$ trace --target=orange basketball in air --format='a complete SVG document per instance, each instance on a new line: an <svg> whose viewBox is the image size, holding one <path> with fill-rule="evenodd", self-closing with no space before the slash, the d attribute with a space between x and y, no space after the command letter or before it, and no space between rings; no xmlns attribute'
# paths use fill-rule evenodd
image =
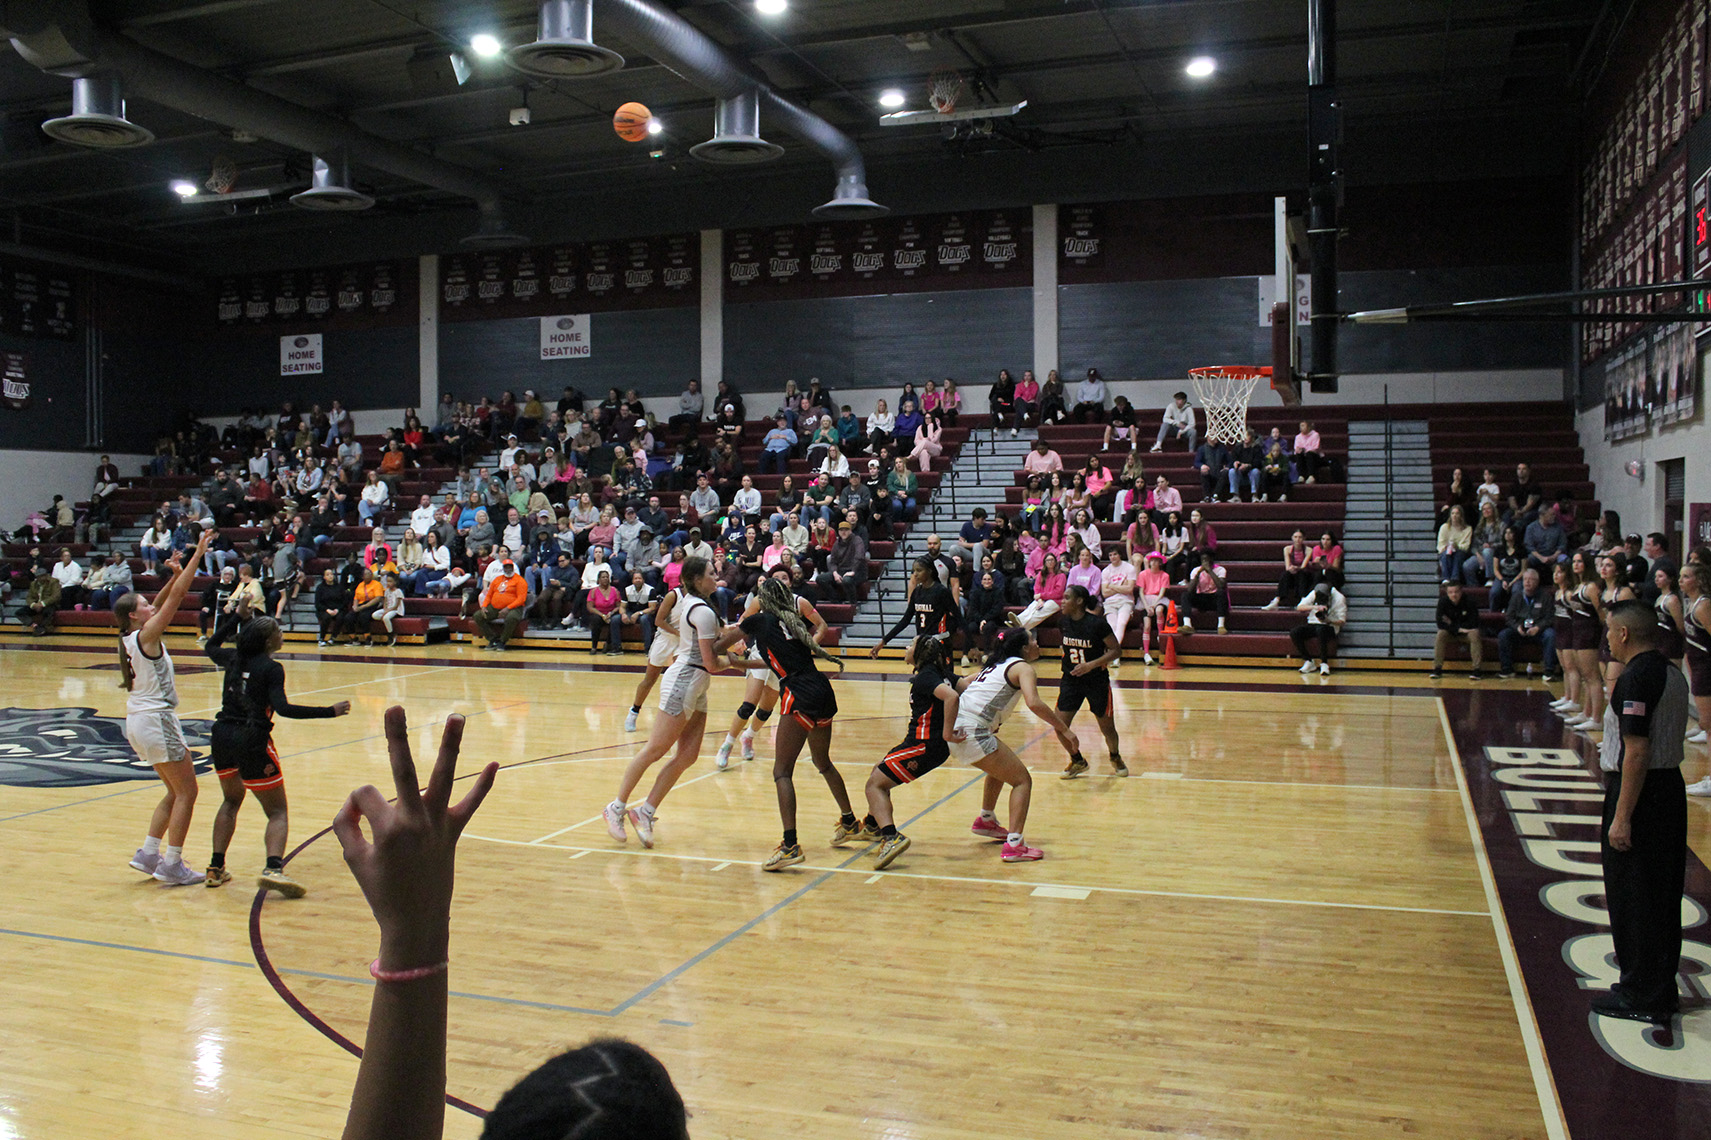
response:
<svg viewBox="0 0 1711 1140"><path fill-rule="evenodd" d="M628 102L619 107L615 113L613 121L614 130L620 138L630 142L641 142L648 138L648 125L652 117L651 113L645 105L635 102Z"/></svg>

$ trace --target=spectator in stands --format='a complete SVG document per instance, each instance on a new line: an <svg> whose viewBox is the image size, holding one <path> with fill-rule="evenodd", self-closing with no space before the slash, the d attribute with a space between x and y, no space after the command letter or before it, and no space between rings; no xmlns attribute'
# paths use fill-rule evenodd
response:
<svg viewBox="0 0 1711 1140"><path fill-rule="evenodd" d="M1013 436L1017 427L1031 427L1037 425L1040 406L1041 390L1032 370L1025 370L1021 379L1015 386L1014 395Z"/></svg>
<svg viewBox="0 0 1711 1140"><path fill-rule="evenodd" d="M785 472L788 461L798 441L797 433L789 427L786 417L781 414L775 418L774 425L764 436L759 465L762 474L781 474Z"/></svg>
<svg viewBox="0 0 1711 1140"><path fill-rule="evenodd" d="M1247 502L1259 499L1261 495L1262 471L1265 455L1253 429L1249 427L1245 431L1243 439L1230 446L1230 463L1228 469L1228 483L1229 501L1238 501L1245 489Z"/></svg>
<svg viewBox="0 0 1711 1140"><path fill-rule="evenodd" d="M332 567L323 570L320 582L315 586L314 601L318 629L317 646L326 646L334 640L342 624L347 596Z"/></svg>
<svg viewBox="0 0 1711 1140"><path fill-rule="evenodd" d="M1470 585L1492 585L1492 564L1502 545L1504 528L1495 502L1487 500L1480 506L1480 514L1471 529L1469 554L1462 567L1461 580Z"/></svg>
<svg viewBox="0 0 1711 1140"><path fill-rule="evenodd" d="M640 572L630 575L630 583L621 593L618 620L620 643L623 627L634 627L644 652L651 646L655 630L655 619L660 603L660 595L647 584Z"/></svg>
<svg viewBox="0 0 1711 1140"><path fill-rule="evenodd" d="M1437 547L1440 580L1454 579L1459 581L1463 563L1468 559L1471 549L1473 530L1467 523L1461 504L1451 506L1447 520L1438 530Z"/></svg>
<svg viewBox="0 0 1711 1140"><path fill-rule="evenodd" d="M909 455L915 446L917 431L925 424L925 419L913 397L901 401L894 423L893 444L894 454L905 456Z"/></svg>
<svg viewBox="0 0 1711 1140"><path fill-rule="evenodd" d="M1465 596L1462 582L1458 579L1446 579L1441 584L1442 591L1436 609L1436 631L1433 668L1430 675L1434 679L1441 678L1447 651L1455 641L1465 641L1469 650L1471 665L1470 679L1480 679L1483 656L1483 635L1479 612L1471 599Z"/></svg>
<svg viewBox="0 0 1711 1140"><path fill-rule="evenodd" d="M1550 593L1542 589L1539 570L1530 567L1521 572L1519 587L1511 592L1505 608L1505 627L1498 634L1499 662L1499 680L1513 677L1516 645L1535 641L1541 646L1544 671L1548 680L1558 671L1554 600Z"/></svg>
<svg viewBox="0 0 1711 1140"><path fill-rule="evenodd" d="M164 516L156 515L139 541L138 553L144 564L144 572L151 575L155 573L158 565L170 557L173 549L172 538L172 530Z"/></svg>
<svg viewBox="0 0 1711 1140"><path fill-rule="evenodd" d="M963 628L967 633L970 649L977 649L983 654L991 653L995 639L1007 628L1004 594L993 571L987 570L980 573L967 594L962 617Z"/></svg>
<svg viewBox="0 0 1711 1140"><path fill-rule="evenodd" d="M92 485L91 502L109 499L119 488L120 473L118 467L113 464L109 455L103 454L96 469Z"/></svg>
<svg viewBox="0 0 1711 1140"><path fill-rule="evenodd" d="M918 479L908 468L904 458L899 457L894 460L892 468L886 478L886 487L891 497L890 516L893 522L903 521L907 517L912 517L917 506Z"/></svg>
<svg viewBox="0 0 1711 1140"><path fill-rule="evenodd" d="M1491 503L1500 513L1503 505L1501 488L1496 481L1495 472L1490 468L1483 468L1481 482L1475 489L1477 503L1476 510L1482 514L1486 504Z"/></svg>
<svg viewBox="0 0 1711 1140"><path fill-rule="evenodd" d="M486 509L478 508L473 513L473 522L466 527L459 527L465 552L472 557L478 554L482 549L491 547L497 543L497 534L490 520ZM470 512L466 509L461 517L470 517Z"/></svg>
<svg viewBox="0 0 1711 1140"><path fill-rule="evenodd" d="M1016 435L1015 411L1015 381L1007 369L1001 369L996 380L989 390L988 397L989 410L993 418L994 431L1009 424L1012 436Z"/></svg>
<svg viewBox="0 0 1711 1140"><path fill-rule="evenodd" d="M837 493L831 479L825 473L815 474L803 493L801 512L804 521L808 523L821 522L829 527L836 516L836 503Z"/></svg>
<svg viewBox="0 0 1711 1140"><path fill-rule="evenodd" d="M488 642L487 648L502 652L523 619L529 600L528 586L518 571L514 560L507 556L499 563L500 571L487 586L481 598L481 608L474 616L474 624L477 630Z"/></svg>
<svg viewBox="0 0 1711 1140"><path fill-rule="evenodd" d="M599 569L596 585L588 590L585 600L585 612L591 635L591 651L596 654L621 652L622 600L620 593L611 583L610 570Z"/></svg>
<svg viewBox="0 0 1711 1140"><path fill-rule="evenodd" d="M753 486L752 477L743 474L740 480L740 485L732 497L732 510L747 523L759 523L761 510L761 493Z"/></svg>
<svg viewBox="0 0 1711 1140"><path fill-rule="evenodd" d="M405 581L409 592L415 594L426 594L430 585L444 577L449 572L451 564L449 549L443 544L438 531L430 531L420 549L420 564L414 572L406 572Z"/></svg>
<svg viewBox="0 0 1711 1140"><path fill-rule="evenodd" d="M1343 568L1344 548L1333 532L1328 529L1323 531L1318 542L1309 553L1308 566L1314 577L1314 585L1325 581L1340 590L1344 584Z"/></svg>
<svg viewBox="0 0 1711 1140"><path fill-rule="evenodd" d="M20 621L31 625L33 635L42 636L52 631L63 601L62 587L50 569L43 568L36 575L26 592L24 604L20 611Z"/></svg>
<svg viewBox="0 0 1711 1140"><path fill-rule="evenodd" d="M322 489L324 476L317 460L311 455L304 458L303 463L294 480L294 489L299 509L306 509L315 502Z"/></svg>
<svg viewBox="0 0 1711 1140"><path fill-rule="evenodd" d="M1181 513L1183 504L1180 492L1172 486L1166 476L1159 474L1156 479L1153 494L1152 521L1161 526L1171 513Z"/></svg>
<svg viewBox="0 0 1711 1140"><path fill-rule="evenodd" d="M858 605L860 600L859 588L865 580L868 551L866 539L858 532L850 520L844 519L838 523L835 541L827 555L824 575L829 595L849 605Z"/></svg>
<svg viewBox="0 0 1711 1140"><path fill-rule="evenodd" d="M1101 451L1110 451L1113 443L1126 444L1130 451L1136 450L1138 443L1136 424L1137 417L1134 409L1126 396L1119 395L1114 398L1109 420L1104 431Z"/></svg>
<svg viewBox="0 0 1711 1140"><path fill-rule="evenodd" d="M1155 443L1149 450L1154 453L1162 452L1166 439L1180 437L1184 439L1191 454L1196 450L1196 423L1194 410L1188 403L1188 398L1185 392L1178 390L1164 408L1160 427Z"/></svg>
<svg viewBox="0 0 1711 1140"><path fill-rule="evenodd" d="M1192 559L1190 548L1190 534L1179 512L1173 511L1167 514L1165 523L1159 528L1157 552L1163 561L1163 567L1171 582L1183 582Z"/></svg>
<svg viewBox="0 0 1711 1140"><path fill-rule="evenodd" d="M1532 476L1529 464L1523 462L1517 464L1516 477L1508 497L1508 511L1505 515L1505 520L1523 528L1524 534L1541 512L1544 493Z"/></svg>
<svg viewBox="0 0 1711 1140"><path fill-rule="evenodd" d="M218 572L217 578L203 589L198 615L199 643L206 639L222 614L236 587L237 577L235 567L227 566Z"/></svg>
<svg viewBox="0 0 1711 1140"><path fill-rule="evenodd" d="M388 646L397 646L397 635L395 629L395 621L405 616L405 596L400 586L399 575L392 573L383 576L382 583L383 588L381 605L376 615L386 630Z"/></svg>
<svg viewBox="0 0 1711 1140"><path fill-rule="evenodd" d="M1159 537L1159 528L1151 521L1151 517L1145 511L1136 513L1133 521L1125 528L1124 537L1125 555L1131 559L1158 549Z"/></svg>
<svg viewBox="0 0 1711 1140"><path fill-rule="evenodd" d="M1097 369L1090 367L1084 379L1077 386L1074 395L1075 402L1070 416L1075 423L1099 422L1104 419L1106 402L1108 398L1107 388Z"/></svg>
<svg viewBox="0 0 1711 1140"><path fill-rule="evenodd" d="M1291 542L1282 549L1283 572L1279 580L1276 596L1262 608L1266 610L1276 610L1280 605L1293 606L1314 586L1316 576L1310 565L1310 551L1303 531L1298 529L1293 532Z"/></svg>
<svg viewBox="0 0 1711 1140"><path fill-rule="evenodd" d="M1519 533L1514 526L1503 526L1502 539L1489 558L1490 576L1482 583L1490 589L1489 608L1501 612L1506 608L1508 599L1526 565L1526 553ZM1477 579L1481 572L1473 563L1464 565L1463 581L1470 586L1482 585Z"/></svg>
<svg viewBox="0 0 1711 1140"><path fill-rule="evenodd" d="M436 512L429 495L424 494L420 497L418 506L412 510L409 522L409 529L414 532L419 539L424 539L436 527Z"/></svg>
<svg viewBox="0 0 1711 1140"><path fill-rule="evenodd" d="M810 545L810 531L801 525L801 515L793 510L785 517L785 524L774 533L797 560L802 560Z"/></svg>
<svg viewBox="0 0 1711 1140"><path fill-rule="evenodd" d="M679 411L668 419L668 426L674 431L680 432L693 430L702 418L705 407L705 402L698 379L690 379L685 389L678 397Z"/></svg>
<svg viewBox="0 0 1711 1140"><path fill-rule="evenodd" d="M1033 583L1033 598L1016 618L1016 624L1025 629L1035 628L1060 611L1064 591L1068 580L1056 555L1046 554Z"/></svg>
<svg viewBox="0 0 1711 1140"><path fill-rule="evenodd" d="M357 509L362 525L371 525L377 516L388 507L390 500L390 490L386 483L382 482L378 471L371 470L367 473L365 483L361 490Z"/></svg>
<svg viewBox="0 0 1711 1140"><path fill-rule="evenodd" d="M1328 675L1338 644L1340 632L1347 620L1347 603L1341 592L1327 583L1320 583L1303 597L1295 608L1306 614L1305 622L1291 630L1290 637L1296 652L1304 660L1300 672L1306 674L1312 671L1314 656L1319 659L1319 675Z"/></svg>
<svg viewBox="0 0 1711 1140"><path fill-rule="evenodd" d="M1272 501L1275 494L1277 501L1287 501L1288 497L1290 464L1282 444L1276 441L1269 443L1260 467L1264 501Z"/></svg>
<svg viewBox="0 0 1711 1140"><path fill-rule="evenodd" d="M1185 550L1189 566L1197 564L1202 553L1215 553L1218 546L1218 537L1215 529L1211 523L1205 519L1201 511L1197 508L1190 511L1187 527L1187 541Z"/></svg>
<svg viewBox="0 0 1711 1140"><path fill-rule="evenodd" d="M1524 544L1528 553L1528 565L1543 570L1566 557L1568 552L1567 537L1556 517L1555 506L1547 506L1538 512L1533 521L1527 525L1524 534Z"/></svg>
<svg viewBox="0 0 1711 1140"><path fill-rule="evenodd" d="M1657 583L1657 574L1664 571L1671 580L1679 580L1680 568L1668 551L1666 536L1660 532L1651 532L1645 536L1642 552L1644 558L1649 561L1645 584L1639 590L1641 598L1649 604L1656 606L1662 591Z"/></svg>
<svg viewBox="0 0 1711 1140"><path fill-rule="evenodd" d="M661 580L661 575L667 560L666 554L650 528L644 524L634 539L623 549L622 573L632 575L639 571L650 585L657 586Z"/></svg>
<svg viewBox="0 0 1711 1140"><path fill-rule="evenodd" d="M1097 518L1104 517L1109 513L1114 496L1112 472L1096 454L1089 456L1083 469L1078 473L1082 478L1090 512Z"/></svg>
<svg viewBox="0 0 1711 1140"><path fill-rule="evenodd" d="M1193 631L1193 615L1211 610L1216 616L1218 634L1227 633L1227 621L1229 613L1227 570L1223 565L1217 563L1211 549L1199 552L1198 564L1190 572L1186 583L1184 612L1180 626L1186 631Z"/></svg>
<svg viewBox="0 0 1711 1140"><path fill-rule="evenodd" d="M989 548L988 544L992 536L992 527L989 523L986 508L976 507L971 510L969 519L962 524L959 533L959 540L951 549L951 555L962 559L965 566L978 567Z"/></svg>
<svg viewBox="0 0 1711 1140"><path fill-rule="evenodd" d="M363 645L372 645L371 621L378 613L384 602L384 587L376 571L365 567L361 571L361 576L352 593L349 607L343 616L341 627L341 636L353 638L360 637Z"/></svg>
<svg viewBox="0 0 1711 1140"><path fill-rule="evenodd" d="M1064 467L1062 459L1058 452L1052 449L1044 437L1037 437L1030 452L1024 458L1023 469L1032 474L1046 475L1052 472L1062 471Z"/></svg>
<svg viewBox="0 0 1711 1140"><path fill-rule="evenodd" d="M1218 503L1220 492L1228 485L1231 456L1228 448L1215 436L1209 436L1195 449L1193 462L1201 480L1203 499L1208 502Z"/></svg>
<svg viewBox="0 0 1711 1140"><path fill-rule="evenodd" d="M1069 529L1069 536L1078 540L1093 553L1096 560L1100 557L1102 541L1098 526L1088 509L1076 509L1071 518Z"/></svg>
<svg viewBox="0 0 1711 1140"><path fill-rule="evenodd" d="M1298 433L1293 442L1293 452L1299 476L1308 484L1315 483L1317 474L1327 461L1322 451L1322 441L1320 435L1309 421L1304 420L1299 423Z"/></svg>
<svg viewBox="0 0 1711 1140"><path fill-rule="evenodd" d="M696 476L695 487L689 497L691 506L699 516L710 520L717 517L722 507L720 495L712 486L709 477L705 472Z"/></svg>
<svg viewBox="0 0 1711 1140"><path fill-rule="evenodd" d="M384 530L376 528L371 531L370 540L362 549L362 563L365 568L374 571L376 576L394 567L395 555L390 543L387 542Z"/></svg>
<svg viewBox="0 0 1711 1140"><path fill-rule="evenodd" d="M906 460L917 462L922 473L929 472L931 460L943 454L943 431L938 415L934 414L925 418L915 431L906 454Z"/></svg>
<svg viewBox="0 0 1711 1140"><path fill-rule="evenodd" d="M943 425L954 428L958 421L962 403L962 398L959 387L954 379L947 377L940 392L939 417Z"/></svg>
<svg viewBox="0 0 1711 1140"><path fill-rule="evenodd" d="M59 558L52 566L51 573L60 586L61 596L60 603L63 608L74 608L84 601L86 572L82 565L74 560L69 549L63 547L59 553Z"/></svg>

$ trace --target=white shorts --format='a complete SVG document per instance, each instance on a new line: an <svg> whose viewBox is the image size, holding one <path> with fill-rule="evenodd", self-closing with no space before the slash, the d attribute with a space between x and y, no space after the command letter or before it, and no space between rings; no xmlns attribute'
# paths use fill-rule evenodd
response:
<svg viewBox="0 0 1711 1140"><path fill-rule="evenodd" d="M187 748L178 716L171 710L129 714L125 722L125 735L141 760L152 766L184 760Z"/></svg>
<svg viewBox="0 0 1711 1140"><path fill-rule="evenodd" d="M660 711L666 715L685 716L698 712L704 713L708 710L707 694L710 683L710 676L702 667L678 662L671 665L664 674L661 685Z"/></svg>
<svg viewBox="0 0 1711 1140"><path fill-rule="evenodd" d="M758 668L749 668L746 672L746 678L751 681L760 681L768 688L775 692L779 691L779 683L777 677L770 668L762 667Z"/></svg>
<svg viewBox="0 0 1711 1140"><path fill-rule="evenodd" d="M663 669L671 665L679 648L679 640L677 636L657 629L648 651L648 665Z"/></svg>
<svg viewBox="0 0 1711 1140"><path fill-rule="evenodd" d="M995 728L974 725L959 724L954 727L966 733L966 739L960 743L952 743L951 750L953 757L960 762L971 764L995 753L999 746Z"/></svg>
<svg viewBox="0 0 1711 1140"><path fill-rule="evenodd" d="M1155 596L1149 596L1143 595L1141 601L1141 608L1145 611L1149 613L1161 605L1165 599L1163 595Z"/></svg>

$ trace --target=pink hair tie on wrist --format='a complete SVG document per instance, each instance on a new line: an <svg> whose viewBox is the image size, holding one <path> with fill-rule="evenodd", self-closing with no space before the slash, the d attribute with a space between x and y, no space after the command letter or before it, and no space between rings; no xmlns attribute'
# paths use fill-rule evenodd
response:
<svg viewBox="0 0 1711 1140"><path fill-rule="evenodd" d="M433 965L404 970L387 971L381 969L378 958L370 963L369 972L377 981L392 983L408 982L427 978L448 971L450 961L443 961Z"/></svg>

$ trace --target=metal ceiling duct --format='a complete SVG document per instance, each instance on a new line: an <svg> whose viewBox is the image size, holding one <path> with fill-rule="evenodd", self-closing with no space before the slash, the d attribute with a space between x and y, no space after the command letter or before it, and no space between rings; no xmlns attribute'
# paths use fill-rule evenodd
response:
<svg viewBox="0 0 1711 1140"><path fill-rule="evenodd" d="M313 156L312 187L290 197L290 202L299 208L327 212L354 212L368 209L375 205L375 198L352 188L347 156L340 150L329 157Z"/></svg>
<svg viewBox="0 0 1711 1140"><path fill-rule="evenodd" d="M529 75L551 79L588 77L620 68L624 65L624 58L613 50L594 44L592 36L592 0L546 0L540 6L537 38L534 42L513 47L506 52L506 60L515 69Z"/></svg>
<svg viewBox="0 0 1711 1140"><path fill-rule="evenodd" d="M529 238L510 231L503 211L499 209L490 209L483 206L477 232L460 239L460 245L473 250L493 250L519 247L529 244Z"/></svg>
<svg viewBox="0 0 1711 1140"><path fill-rule="evenodd" d="M154 141L155 135L146 128L127 119L125 115L125 103L120 80L117 74L103 73L73 79L72 114L44 121L40 127L46 134L60 141L84 147L108 149L142 146Z"/></svg>
<svg viewBox="0 0 1711 1140"><path fill-rule="evenodd" d="M412 147L373 135L342 119L305 108L146 47L118 33L93 26L86 0L45 0L41 3L0 3L0 32L27 61L50 73L75 78L117 72L132 95L235 129L320 156L342 150L351 160L410 181L473 199L483 211L483 234L504 230L505 191L499 184L469 168L447 162Z"/></svg>
<svg viewBox="0 0 1711 1140"><path fill-rule="evenodd" d="M759 92L751 91L730 99L720 99L716 104L714 138L690 147L690 154L699 160L716 164L735 165L760 163L774 160L784 153L782 146L766 141L759 136Z"/></svg>
<svg viewBox="0 0 1711 1140"><path fill-rule="evenodd" d="M864 159L854 141L827 121L777 94L716 42L675 13L643 0L601 0L602 22L629 43L649 50L662 65L722 101L732 101L753 93L772 121L829 157L835 165L838 179L832 200L814 209L815 216L831 219L871 218L889 213L888 209L868 198Z"/></svg>

